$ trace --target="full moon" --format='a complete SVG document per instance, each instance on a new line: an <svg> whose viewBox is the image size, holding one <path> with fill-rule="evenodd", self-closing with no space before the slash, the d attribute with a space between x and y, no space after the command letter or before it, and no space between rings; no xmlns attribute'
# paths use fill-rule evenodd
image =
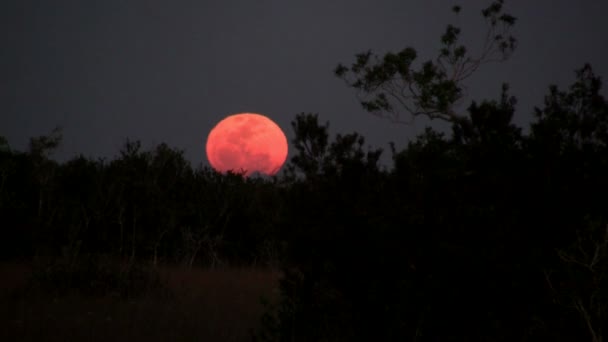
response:
<svg viewBox="0 0 608 342"><path fill-rule="evenodd" d="M206 151L207 157L212 167L219 172L233 171L248 176L256 172L268 175L273 175L277 173L287 158L288 146L286 136L278 125L264 115L252 113L242 113L228 116L222 120L210 131L206 145Z"/></svg>

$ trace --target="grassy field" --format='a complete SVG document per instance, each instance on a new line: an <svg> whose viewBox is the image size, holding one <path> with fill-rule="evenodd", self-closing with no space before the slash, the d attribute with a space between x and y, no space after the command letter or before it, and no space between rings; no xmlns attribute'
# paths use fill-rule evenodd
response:
<svg viewBox="0 0 608 342"><path fill-rule="evenodd" d="M86 296L75 294L56 296L40 294L32 295L20 290L25 287L32 271L28 265L10 264L0 264L0 341L246 341L251 339L251 331L258 326L260 316L263 311L260 298L264 297L271 300L277 296L278 273L270 270L246 268L231 268L211 270L201 269L188 269L164 267L158 269L162 283L166 285L169 295L161 296L146 292L135 298L121 298L113 296Z"/></svg>

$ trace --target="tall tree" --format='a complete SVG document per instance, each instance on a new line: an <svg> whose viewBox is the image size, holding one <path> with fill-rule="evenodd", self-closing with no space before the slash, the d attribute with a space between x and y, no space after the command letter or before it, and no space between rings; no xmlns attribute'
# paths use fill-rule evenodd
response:
<svg viewBox="0 0 608 342"><path fill-rule="evenodd" d="M532 160L531 166L536 170L537 187L542 191L545 199L538 207L543 211L545 225L565 228L552 230L546 233L560 237L545 269L546 280L554 300L579 319L569 324L587 332L591 341L597 342L605 340L605 323L608 317L608 295L605 282L608 272L608 219L605 196L608 190L608 102L601 94L602 82L589 65L585 65L576 72L576 81L565 91L551 85L543 107L535 109L536 120L533 124L528 144Z"/></svg>
<svg viewBox="0 0 608 342"><path fill-rule="evenodd" d="M50 156L62 141L62 133L60 128L55 128L48 136L40 136L35 138L31 138L29 144L29 154L34 166L34 170L36 178L39 184L38 213L38 217L42 216L44 207L46 200L45 198L49 183L52 177L56 163L49 159Z"/></svg>

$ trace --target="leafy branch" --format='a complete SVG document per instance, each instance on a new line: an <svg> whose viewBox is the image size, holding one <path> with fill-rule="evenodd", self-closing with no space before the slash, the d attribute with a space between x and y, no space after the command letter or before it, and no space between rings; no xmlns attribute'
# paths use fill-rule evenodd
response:
<svg viewBox="0 0 608 342"><path fill-rule="evenodd" d="M441 45L438 56L433 60L426 61L419 67L415 67L414 63L417 58L417 51L411 47L407 47L397 53L390 52L381 57L375 54L370 50L356 55L356 60L349 67L339 64L334 70L335 75L345 81L348 86L357 90L357 97L365 110L381 117L387 117L395 122L410 123L418 116L426 116L431 119L439 119L451 122L460 122L465 118L454 110L454 105L464 97L464 82L469 78L484 64L504 61L508 59L516 48L516 40L511 34L511 30L517 18L503 11L503 0L498 0L480 12L486 23L486 33L481 52L475 56L470 54L465 46L459 43L461 29L449 24L440 39ZM403 111L411 116L411 120L404 120ZM461 9L458 5L451 10L458 14Z"/></svg>

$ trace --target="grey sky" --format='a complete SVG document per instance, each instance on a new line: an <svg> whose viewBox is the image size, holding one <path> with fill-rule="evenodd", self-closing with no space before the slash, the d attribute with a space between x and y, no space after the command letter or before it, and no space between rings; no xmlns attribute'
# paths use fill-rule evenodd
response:
<svg viewBox="0 0 608 342"><path fill-rule="evenodd" d="M126 138L140 139L146 148L161 142L186 150L186 155L195 165L205 161L204 142L211 127L226 115L245 111L263 113L277 122L291 140L290 122L298 112L318 112L323 121L329 120L333 133L357 131L365 136L371 146L387 148L389 140L401 147L427 124L421 120L410 126L397 125L367 114L360 108L352 90L332 74L337 62L350 63L355 53L371 48L381 53L409 46L416 48L423 59L433 57L438 48L438 38L448 22L462 26L465 41L477 42L484 26L478 12L490 1L398 0L266 0L262 1L60 0L47 1L3 0L0 9L0 135L7 137L13 148L24 150L30 137L48 133L56 126L63 127L65 140L56 157L62 161L79 153L95 158L115 156ZM574 80L574 70L590 61L598 75L608 78L608 2L596 0L507 0L507 10L518 18L515 32L520 46L509 62L485 66L469 83L471 99L496 98L503 81L511 84L513 93L519 100L516 121L523 126L530 120L533 106L541 104L549 84L568 85ZM463 13L457 18L449 10L454 3L463 5Z"/></svg>

